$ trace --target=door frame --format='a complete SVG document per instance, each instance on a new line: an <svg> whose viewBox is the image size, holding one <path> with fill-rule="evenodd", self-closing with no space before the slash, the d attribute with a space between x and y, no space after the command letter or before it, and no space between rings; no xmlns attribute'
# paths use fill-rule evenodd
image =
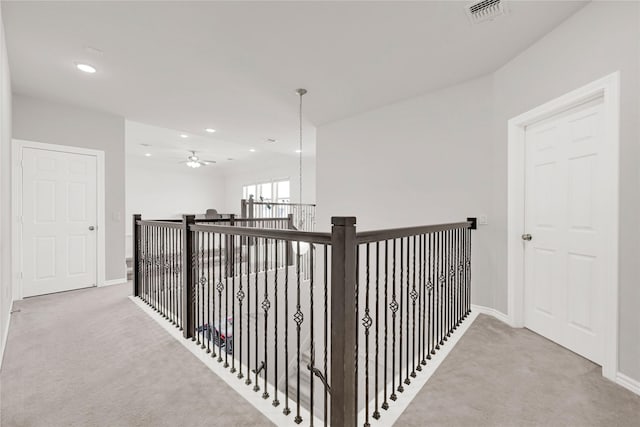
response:
<svg viewBox="0 0 640 427"><path fill-rule="evenodd" d="M23 248L22 233L22 201L23 191L22 166L23 150L27 148L92 156L96 157L96 179L96 206L97 212L96 223L97 227L96 252L96 286L103 286L105 282L105 187L105 158L104 151L61 145L13 139L12 160L12 209L13 215L12 226L12 264L14 275L13 293L15 301L23 299L23 267L22 252Z"/></svg>
<svg viewBox="0 0 640 427"><path fill-rule="evenodd" d="M618 369L618 253L619 228L618 224L619 198L619 153L620 75L617 71L539 106L508 121L508 216L507 220L508 316L510 324L515 327L524 327L524 245L520 235L524 233L525 203L525 132L526 126L577 106L592 99L603 98L603 125L605 148L601 157L606 185L614 190L606 192L606 203L609 208L606 212L603 232L606 243L603 254L606 283L613 284L605 295L602 304L604 311L603 339L604 351L602 370L603 376L615 382Z"/></svg>

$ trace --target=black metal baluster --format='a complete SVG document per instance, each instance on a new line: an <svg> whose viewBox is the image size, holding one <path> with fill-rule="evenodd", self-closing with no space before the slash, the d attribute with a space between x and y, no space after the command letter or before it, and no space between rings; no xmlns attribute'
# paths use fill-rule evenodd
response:
<svg viewBox="0 0 640 427"><path fill-rule="evenodd" d="M250 370L251 362L251 328L250 321L251 299L251 286L250 282L251 266L251 249L254 245L250 237L246 237L247 247L247 377L245 381L246 386L252 383Z"/></svg>
<svg viewBox="0 0 640 427"><path fill-rule="evenodd" d="M428 266L427 255L427 241L428 235L424 233L421 237L422 243L421 241L422 252L421 260L422 280L420 284L420 288L422 292L422 348L421 346L422 352L421 364L426 366L426 358L428 350L428 331L427 329L428 325L427 321L428 317L428 300L427 277L428 275L427 270Z"/></svg>
<svg viewBox="0 0 640 427"><path fill-rule="evenodd" d="M223 236L220 232L218 235L218 248L217 253L218 257L218 282L216 286L216 290L218 291L218 338L218 355L217 362L220 363L223 361L222 356L223 349L222 348L222 337L223 333L222 318L222 291L224 290L222 264L223 264L222 257L223 251L222 246ZM225 335L224 339L226 345L227 336ZM214 255L215 253L215 247L214 249ZM225 318L225 324L227 323ZM224 351L226 352L226 346ZM215 269L215 263L214 266Z"/></svg>
<svg viewBox="0 0 640 427"><path fill-rule="evenodd" d="M300 414L300 362L301 358L300 355L301 325L303 321L303 314L301 311L300 288L300 241L295 242L297 246L296 257L296 279L297 283L296 298L296 312L294 315L294 319L296 323L296 337L297 357L296 402L296 415L294 421L298 424L302 423L302 418Z"/></svg>
<svg viewBox="0 0 640 427"><path fill-rule="evenodd" d="M163 230L163 270L164 292L164 314L165 319L170 319L170 307L170 292L169 269L169 262L168 239L168 234L170 229L165 227Z"/></svg>
<svg viewBox="0 0 640 427"><path fill-rule="evenodd" d="M443 272L444 279L443 306L443 340L445 343L448 339L448 328L449 306L448 302L449 300L449 257L449 233L447 229L443 233Z"/></svg>
<svg viewBox="0 0 640 427"><path fill-rule="evenodd" d="M380 310L379 303L379 281L380 275L379 262L380 242L376 242L376 267L375 290L376 294L375 307L375 349L375 369L374 392L374 408L373 419L379 419L380 417L378 397L379 381L379 314Z"/></svg>
<svg viewBox="0 0 640 427"><path fill-rule="evenodd" d="M435 309L434 286L435 276L434 277L435 266L434 245L435 233L430 233L428 236L428 258L427 256L428 263L429 275L427 284L429 320L427 339L427 360L431 360L431 354L435 353L434 344L435 328L434 330L435 317L434 313Z"/></svg>
<svg viewBox="0 0 640 427"><path fill-rule="evenodd" d="M254 245L255 249L254 258L255 263L254 268L255 273L254 278L255 289L254 294L254 312L255 318L254 325L255 331L254 336L255 366L254 364L255 381L253 389L256 392L260 390L259 382L258 378L260 370L259 363L259 331L258 320L259 318L258 313L259 277L258 279L259 267L260 247L258 238L254 236Z"/></svg>
<svg viewBox="0 0 640 427"><path fill-rule="evenodd" d="M463 293L461 285L462 283L462 275L463 271L461 253L461 229L455 229L455 243L456 265L455 263L456 271L456 298L455 302L456 312L456 316L454 320L454 329L458 328L462 319L461 314L461 302Z"/></svg>
<svg viewBox="0 0 640 427"><path fill-rule="evenodd" d="M164 285L165 287L164 272L164 246L163 248L164 240L164 227L158 227L159 237L159 285L160 283L159 291L160 289L159 298L159 312L162 317L166 319L165 308L165 302L164 300L165 296Z"/></svg>
<svg viewBox="0 0 640 427"><path fill-rule="evenodd" d="M239 372L237 376L240 379L244 378L242 366L242 345L243 331L242 327L243 313L243 301L245 297L245 293L243 290L243 255L244 237L240 236L239 241L240 245L239 258L239 269L238 267L239 275L238 277L239 281L239 288L236 296L238 300L239 308L239 333L237 337L234 334L234 349L237 340L238 346L238 358ZM236 322L234 317L234 326Z"/></svg>
<svg viewBox="0 0 640 427"><path fill-rule="evenodd" d="M199 273L199 286L198 287L199 297L195 302L201 306L197 311L200 318L198 323L195 326L201 330L198 334L198 341L202 335L201 349L206 348L205 344L204 327L205 329L204 315L205 313L204 294L207 283L205 272L205 264L206 260L205 255L205 241L206 237L204 232L197 232L196 234L200 236L198 247L200 250L200 257L198 265L200 270Z"/></svg>
<svg viewBox="0 0 640 427"><path fill-rule="evenodd" d="M446 340L446 276L446 230L440 233L440 309L439 307L440 315L440 345L442 346Z"/></svg>
<svg viewBox="0 0 640 427"><path fill-rule="evenodd" d="M406 259L406 285L402 287L406 287L407 292L406 295L406 308L404 316L405 316L405 325L406 337L405 344L406 348L405 355L406 360L405 369L405 374L404 383L408 385L411 384L411 380L409 378L409 293L409 282L410 284L409 275L410 268L409 259L409 249L411 245L411 242L407 236L406 240L407 244Z"/></svg>
<svg viewBox="0 0 640 427"><path fill-rule="evenodd" d="M194 326L194 333L192 339L197 345L199 344L198 319L199 313L198 306L200 277L199 272L200 254L199 245L199 232L193 232L193 244L194 248L193 253L193 260L192 264L194 273L193 274L193 283L192 292L193 296L192 301L192 315Z"/></svg>
<svg viewBox="0 0 640 427"><path fill-rule="evenodd" d="M268 399L269 395L267 387L268 371L268 355L267 342L268 312L270 307L270 303L268 293L268 239L264 238L264 243L264 298L262 304L262 308L264 312L264 334L263 338L264 346L264 390L262 396L263 399Z"/></svg>
<svg viewBox="0 0 640 427"><path fill-rule="evenodd" d="M157 232L157 227L152 227L152 251L153 255L152 262L152 282L151 305L156 312L157 310L157 303L156 299L157 291L156 293L157 271L157 240L156 236Z"/></svg>
<svg viewBox="0 0 640 427"><path fill-rule="evenodd" d="M326 381L324 385L324 427L328 426L328 385L330 380L328 376L328 300L328 246L324 245L324 297L324 355L323 359L324 365L324 377Z"/></svg>
<svg viewBox="0 0 640 427"><path fill-rule="evenodd" d="M174 317L175 313L174 309L174 305L173 260L173 228L166 228L166 267L165 272L167 284L168 293L167 304L168 304L167 309L168 319L170 323L174 324Z"/></svg>
<svg viewBox="0 0 640 427"><path fill-rule="evenodd" d="M284 316L284 329L285 327L284 335L285 357L285 406L283 409L283 414L288 415L292 412L289 407L289 368L288 345L289 340L288 329L288 314L289 310L288 303L289 268L290 262L290 252L291 242L286 241L285 256L285 260L284 303L284 307L285 311Z"/></svg>
<svg viewBox="0 0 640 427"><path fill-rule="evenodd" d="M455 238L455 230L449 230L449 257L450 261L449 272L450 279L449 302L449 307L450 307L448 336L450 337L455 329L455 321L456 309L455 305L456 291L456 273L457 269L456 265Z"/></svg>
<svg viewBox="0 0 640 427"><path fill-rule="evenodd" d="M404 240L402 237L400 240L400 298L399 321L399 382L398 391L403 393L404 389L402 383L402 375L403 345L403 322L404 294L403 290L404 286Z"/></svg>
<svg viewBox="0 0 640 427"><path fill-rule="evenodd" d="M357 332L359 330L359 326L358 322L359 316L359 308L360 270L360 246L356 244L356 263L355 270L356 274L355 287L355 300L355 323L353 326ZM359 334L360 333L356 332L354 341L355 345L354 354L354 359L355 373L354 378L358 379L358 375L359 365L358 361L359 355ZM358 393L354 393L354 407L358 409ZM356 383L356 391L358 386Z"/></svg>
<svg viewBox="0 0 640 427"><path fill-rule="evenodd" d="M230 239L232 244L231 257L232 257L230 261L232 266L231 274L232 278L232 288L230 301L231 303L232 312L231 316L232 322L232 331L230 344L228 340L227 345L231 345L231 366L230 373L236 373L235 360L235 338L236 340L235 327L236 319L235 312L236 278L236 253L235 251L238 246L236 244L236 236L231 234Z"/></svg>
<svg viewBox="0 0 640 427"><path fill-rule="evenodd" d="M279 254L278 239L274 239L274 311L274 374L273 378L274 390L274 398L272 404L275 408L279 405L278 394L278 342L278 301L279 297L278 292L278 272L279 268L278 257Z"/></svg>
<svg viewBox="0 0 640 427"><path fill-rule="evenodd" d="M315 315L314 310L314 286L313 259L313 252L314 248L312 244L309 243L309 265L310 287L310 329L310 348L311 368L309 373L310 377L310 427L314 427L314 378L315 374L313 370L315 369L315 347L314 324L314 319Z"/></svg>
<svg viewBox="0 0 640 427"><path fill-rule="evenodd" d="M467 279L467 316L471 311L471 293L470 289L471 283L471 263L472 251L471 242L472 244L471 235L471 229L467 228L467 257L466 261Z"/></svg>
<svg viewBox="0 0 640 427"><path fill-rule="evenodd" d="M413 236L412 259L412 289L410 294L412 302L412 360L412 370L410 374L411 377L415 378L416 376L415 368L416 366L415 360L416 356L416 300L418 296L416 289L416 235ZM407 356L407 370L408 368L408 362L409 358ZM407 349L409 346L407 343Z"/></svg>
<svg viewBox="0 0 640 427"><path fill-rule="evenodd" d="M365 356L364 360L365 376L365 394L364 398L365 410L365 420L364 427L370 427L369 420L369 330L372 324L372 320L370 316L369 300L370 278L370 244L366 242L366 257L365 270L366 274L365 279L365 314L362 320L362 325L364 326L365 344Z"/></svg>
<svg viewBox="0 0 640 427"><path fill-rule="evenodd" d="M211 247L209 243L209 237L211 233L203 233L203 254L206 248L206 260L203 262L206 266L203 276L206 281L206 311L207 315L206 324L206 332L203 318L203 333L207 342L206 348L206 354L211 352L212 327L211 310L211 295L212 283L210 279L210 270L212 262L211 255ZM204 302L203 307L204 309Z"/></svg>
<svg viewBox="0 0 640 427"><path fill-rule="evenodd" d="M228 358L230 351L230 338L228 333L229 313L229 289L230 261L228 257L230 251L233 246L231 242L231 236L225 233L225 250L223 251L224 255L224 281L225 303L224 329L225 331L225 355L223 367L228 368L229 367ZM222 251L219 257L221 263L222 261ZM221 330L222 326L220 326Z"/></svg>
<svg viewBox="0 0 640 427"><path fill-rule="evenodd" d="M382 409L387 410L389 406L387 392L387 373L388 351L388 297L388 249L389 241L385 239L384 250L385 267L384 288L384 351L383 374L384 394L383 398Z"/></svg>
<svg viewBox="0 0 640 427"><path fill-rule="evenodd" d="M398 398L395 393L395 362L396 340L396 313L398 309L398 304L396 300L396 239L393 239L393 254L392 261L393 265L392 274L392 301L390 307L392 314L392 376L391 374L392 382L392 391L390 399L394 401Z"/></svg>
<svg viewBox="0 0 640 427"><path fill-rule="evenodd" d="M441 275L441 244L442 232L436 232L436 274L435 278L436 282L434 285L436 304L435 310L436 316L436 324L435 347L436 351L440 349L440 345L444 343L441 340L441 320L442 316L441 303L442 284Z"/></svg>

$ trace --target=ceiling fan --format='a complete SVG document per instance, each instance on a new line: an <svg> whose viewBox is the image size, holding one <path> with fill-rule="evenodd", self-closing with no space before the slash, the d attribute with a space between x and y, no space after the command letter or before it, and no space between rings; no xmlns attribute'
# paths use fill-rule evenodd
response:
<svg viewBox="0 0 640 427"><path fill-rule="evenodd" d="M187 161L179 162L185 164L189 167L194 168L198 168L202 166L205 166L216 163L215 161L211 160L202 160L197 156L195 151L190 151L191 155L187 157Z"/></svg>

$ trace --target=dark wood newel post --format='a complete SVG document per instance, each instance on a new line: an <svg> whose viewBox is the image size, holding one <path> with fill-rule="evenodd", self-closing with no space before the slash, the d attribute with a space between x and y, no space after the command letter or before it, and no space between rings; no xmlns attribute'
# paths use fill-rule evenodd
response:
<svg viewBox="0 0 640 427"><path fill-rule="evenodd" d="M331 407L331 426L357 426L357 388L356 367L357 359L356 342L357 328L356 310L357 304L355 291L356 273L356 217L332 217L331 298Z"/></svg>
<svg viewBox="0 0 640 427"><path fill-rule="evenodd" d="M183 215L182 228L182 245L183 249L182 254L182 288L183 292L182 299L182 316L183 334L184 338L192 338L195 334L195 328L193 312L194 306L193 293L194 279L194 257L193 236L190 230L190 226L195 223L195 215Z"/></svg>
<svg viewBox="0 0 640 427"><path fill-rule="evenodd" d="M247 200L245 199L241 199L241 212L240 217L243 218L247 218Z"/></svg>
<svg viewBox="0 0 640 427"><path fill-rule="evenodd" d="M141 259L140 255L141 237L141 227L138 223L139 220L141 220L141 214L133 214L132 233L132 248L133 248L132 252L133 286L133 296L138 297L140 294L140 265Z"/></svg>

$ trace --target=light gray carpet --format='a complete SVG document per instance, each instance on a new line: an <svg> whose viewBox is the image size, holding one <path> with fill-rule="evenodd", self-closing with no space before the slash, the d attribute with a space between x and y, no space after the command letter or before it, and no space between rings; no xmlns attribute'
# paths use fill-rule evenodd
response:
<svg viewBox="0 0 640 427"><path fill-rule="evenodd" d="M32 298L14 304L14 308L21 311L13 314L5 357L0 377L1 423L2 427L25 426L106 426L264 426L273 425L129 300L131 285L119 285L102 288L95 288Z"/></svg>
<svg viewBox="0 0 640 427"><path fill-rule="evenodd" d="M526 329L514 329L491 317L480 315L400 418L396 425L404 427L421 426L545 426L581 427L594 426L640 427L640 397L602 377L600 367L585 359Z"/></svg>
<svg viewBox="0 0 640 427"><path fill-rule="evenodd" d="M230 388L129 300L130 284L30 298L14 305L20 312L13 314L8 344L0 377L1 423L2 427L25 426L256 426L271 425L268 420ZM404 426L640 426L640 397L602 378L598 366L527 330L513 329L490 317L480 316L395 425Z"/></svg>

